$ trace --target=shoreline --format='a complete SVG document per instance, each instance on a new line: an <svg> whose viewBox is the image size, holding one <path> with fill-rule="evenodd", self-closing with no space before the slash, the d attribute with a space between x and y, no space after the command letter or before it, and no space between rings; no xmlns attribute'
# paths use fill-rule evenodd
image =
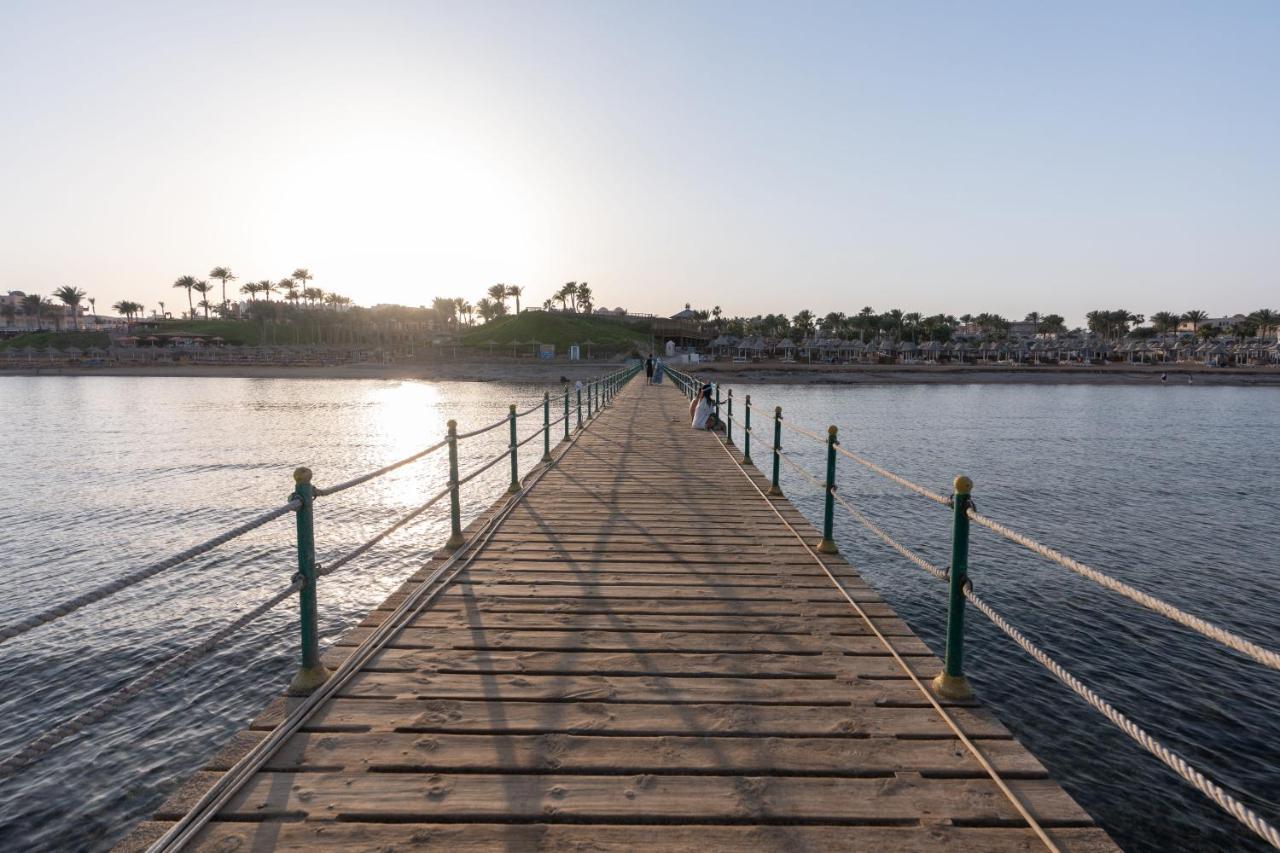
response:
<svg viewBox="0 0 1280 853"><path fill-rule="evenodd" d="M1168 373L1168 385L1280 387L1280 367L1214 368L1197 365L1157 366L1144 365L1026 366L986 365L875 365L739 364L712 362L696 365L698 374L740 384L854 385L873 384L1069 384L1142 385L1159 384L1161 373ZM557 383L590 379L620 365L621 361L561 362L465 361L421 363L353 364L310 367L230 365L138 365L20 368L0 368L0 376L115 376L181 378L342 379Z"/></svg>

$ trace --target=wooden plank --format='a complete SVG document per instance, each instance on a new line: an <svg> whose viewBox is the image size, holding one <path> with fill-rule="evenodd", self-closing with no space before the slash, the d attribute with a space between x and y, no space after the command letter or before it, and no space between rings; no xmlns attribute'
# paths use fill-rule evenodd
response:
<svg viewBox="0 0 1280 853"><path fill-rule="evenodd" d="M548 704L529 702L349 698L340 697L327 702L305 726L305 731L388 731L511 734L594 733L664 736L683 735L782 737L857 737L890 736L906 739L953 737L953 732L932 708L890 708L871 706L786 706L721 704L705 705L668 705L583 702ZM1010 738L1009 731L988 712L978 707L958 707L948 710L966 735L975 738ZM279 723L290 700L279 699L254 720L253 727L263 730Z"/></svg>
<svg viewBox="0 0 1280 853"><path fill-rule="evenodd" d="M818 655L832 650L870 655L887 654L878 638L867 636L816 639L810 634L740 633L702 633L671 631L641 636L625 630L549 631L493 629L431 629L409 628L396 633L387 648L402 649L516 649L529 651L556 650L591 652L696 652L701 653ZM896 638L895 646L902 654L929 655L929 648L913 636ZM367 633L367 629L359 629L343 639L354 642Z"/></svg>
<svg viewBox="0 0 1280 853"><path fill-rule="evenodd" d="M659 703L678 704L703 703L732 703L794 705L867 705L928 707L927 701L911 683L887 680L838 680L834 678L767 678L662 676L606 676L575 672L572 677L500 674L481 677L423 672L382 672L362 670L340 688L339 695L349 697L449 699L479 701L498 698L506 701ZM943 705L969 704L942 700Z"/></svg>
<svg viewBox="0 0 1280 853"><path fill-rule="evenodd" d="M635 776L370 773L259 773L222 810L223 819L304 818L310 820L410 820L600 821L639 820L653 822L693 820L726 823L768 823L881 824L893 821L916 824L922 815L947 815L952 821L1021 822L1013 806L990 780L925 779L911 773L888 779L639 775ZM1030 804L1037 819L1052 824L1091 824L1089 817L1051 780L1008 781L1008 785Z"/></svg>
<svg viewBox="0 0 1280 853"><path fill-rule="evenodd" d="M455 650L386 648L376 654L364 668L368 672L411 672L480 675L510 674L523 675L569 675L694 677L824 677L848 679L859 677L894 678L904 674L899 664L886 654L867 656L733 653L726 654L686 652L670 653L649 650L612 652L556 651ZM323 657L328 666L335 668L347 654L340 649L333 649ZM941 670L941 662L925 652L934 669Z"/></svg>
<svg viewBox="0 0 1280 853"><path fill-rule="evenodd" d="M801 775L843 777L888 777L908 771L935 778L985 778L985 771L957 739L903 741L893 738L626 737L552 734L488 736L383 732L375 733L310 733L293 736L267 767L280 772L363 770L378 772L446 772L463 770L493 773L577 772L613 775L637 773L719 775ZM982 754L1008 778L1046 778L1046 769L1015 741L983 741Z"/></svg>
<svg viewBox="0 0 1280 853"><path fill-rule="evenodd" d="M594 853L633 853L638 850L660 850L664 853L707 853L711 851L748 851L766 853L898 851L904 853L945 850L955 853L1027 853L1044 847L1029 829L1017 827L959 827L938 822L922 826L838 826L607 825L467 823L461 824L254 821L213 823L195 844L199 850L274 850L280 853L310 853L327 848L356 853L379 853L420 848L458 853L496 853L500 851L590 851ZM1093 828L1060 828L1049 833L1057 845L1068 853L1110 853L1116 849L1105 833ZM116 853L140 853L169 826L161 821L144 824L134 846L118 847Z"/></svg>

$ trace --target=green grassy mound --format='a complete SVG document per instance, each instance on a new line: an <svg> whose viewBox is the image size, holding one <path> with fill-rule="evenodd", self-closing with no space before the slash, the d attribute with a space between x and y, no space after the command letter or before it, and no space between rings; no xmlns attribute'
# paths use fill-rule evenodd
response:
<svg viewBox="0 0 1280 853"><path fill-rule="evenodd" d="M585 345L588 340L594 345L604 348L619 349L649 346L648 334L618 322L602 320L584 315L566 315L541 312L525 312L517 316L510 316L497 319L463 335L462 343L469 346L484 347L492 341L503 344L536 342L554 344L559 355L565 352L571 344Z"/></svg>
<svg viewBox="0 0 1280 853"><path fill-rule="evenodd" d="M105 349L110 345L108 335L104 332L72 331L54 331L47 330L26 333L0 341L0 350L7 349L19 350L28 347L38 350L44 350L51 346L59 350L63 350L74 347L84 350L94 347Z"/></svg>

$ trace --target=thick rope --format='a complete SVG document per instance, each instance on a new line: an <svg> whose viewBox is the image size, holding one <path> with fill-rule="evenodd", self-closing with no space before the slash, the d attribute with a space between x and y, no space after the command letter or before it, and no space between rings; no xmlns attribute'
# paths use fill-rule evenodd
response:
<svg viewBox="0 0 1280 853"><path fill-rule="evenodd" d="M1273 846L1280 848L1280 832L1251 809L1225 791L1175 752L1165 746L1078 679L1015 628L968 587L964 593L966 598L995 625L1063 683L1132 739L1207 797ZM897 552L939 579L947 580L948 574L895 540L841 498L836 499L858 521Z"/></svg>
<svg viewBox="0 0 1280 853"><path fill-rule="evenodd" d="M505 416L503 418L490 424L465 433L460 433L455 437L459 440L465 439L482 434L509 423L509 417Z"/></svg>
<svg viewBox="0 0 1280 853"><path fill-rule="evenodd" d="M1280 671L1280 654L1131 586L1117 579L1077 561L1048 546L1038 542L970 509L967 514L972 521L1025 548L1065 568L1180 624L1251 658L1267 667Z"/></svg>
<svg viewBox="0 0 1280 853"><path fill-rule="evenodd" d="M440 500L447 496L451 490L447 488L421 505L400 518L361 545L339 558L325 564L317 570L317 576L326 576L335 572L370 549L379 542L416 518Z"/></svg>
<svg viewBox="0 0 1280 853"><path fill-rule="evenodd" d="M301 502L294 500L212 538L137 571L123 576L63 603L0 629L0 643L24 634L44 624L51 622L145 580L163 571L209 551L299 508Z"/></svg>
<svg viewBox="0 0 1280 853"><path fill-rule="evenodd" d="M29 742L0 762L0 776L7 776L35 761L64 740L77 734L180 669L185 668L217 647L227 638L258 618L301 589L304 583L299 580L221 629L202 642L174 656L100 700L84 711Z"/></svg>
<svg viewBox="0 0 1280 853"><path fill-rule="evenodd" d="M1080 562L1051 547L1037 541L971 509L966 513L972 521L1060 566L1119 594L1144 607L1246 656L1274 670L1280 671L1280 654L1235 633L1185 611L1168 602L1137 589L1113 577ZM950 499L888 471L870 461L837 446L837 452L916 493L945 506L950 506ZM784 421L784 427L826 444L826 440L818 435Z"/></svg>
<svg viewBox="0 0 1280 853"><path fill-rule="evenodd" d="M324 496L336 494L369 481L411 463L447 446L448 442L444 440L410 456L369 473L356 477L332 487L324 488L317 487L314 491L316 496Z"/></svg>

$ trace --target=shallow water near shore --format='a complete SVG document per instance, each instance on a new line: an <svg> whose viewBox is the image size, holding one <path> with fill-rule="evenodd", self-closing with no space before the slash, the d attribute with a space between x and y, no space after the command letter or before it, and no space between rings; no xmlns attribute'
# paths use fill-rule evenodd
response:
<svg viewBox="0 0 1280 853"><path fill-rule="evenodd" d="M819 431L838 423L844 446L940 492L958 472L972 476L981 511L1116 576L1273 648L1280 633L1280 465L1274 452L1280 390L1223 387L955 386L804 387L755 384L734 389L753 396L757 426L781 404L788 420ZM8 623L193 544L288 498L295 465L310 465L320 486L379 467L436 441L451 416L463 431L505 416L509 402L531 405L543 387L500 383L140 377L0 377L0 426L9 440L0 492L0 622ZM987 600L1107 699L1271 819L1280 819L1280 747L1275 746L1280 677L1016 547L975 528L971 571L976 587ZM296 613L285 603L196 665L0 784L0 845L5 849L105 849L282 690L296 664ZM232 544L0 647L0 753L4 755L162 660L209 635L288 583L294 569L290 516ZM1133 744L971 610L967 666L981 697L1127 850L1262 850L1264 845ZM322 632L329 643L384 599L448 533L442 506L320 584ZM318 559L328 562L442 488L448 472L442 453L317 505ZM946 600L942 586L837 514L837 541L849 559L937 651ZM948 561L948 512L841 458L839 491L894 535L940 565ZM463 503L469 519L504 490L510 473L500 464L472 483ZM463 472L506 447L505 427L463 444ZM783 487L810 520L821 522L821 497L783 466ZM816 475L823 471L823 448L788 433L783 442ZM521 468L540 457L541 441L534 440Z"/></svg>

